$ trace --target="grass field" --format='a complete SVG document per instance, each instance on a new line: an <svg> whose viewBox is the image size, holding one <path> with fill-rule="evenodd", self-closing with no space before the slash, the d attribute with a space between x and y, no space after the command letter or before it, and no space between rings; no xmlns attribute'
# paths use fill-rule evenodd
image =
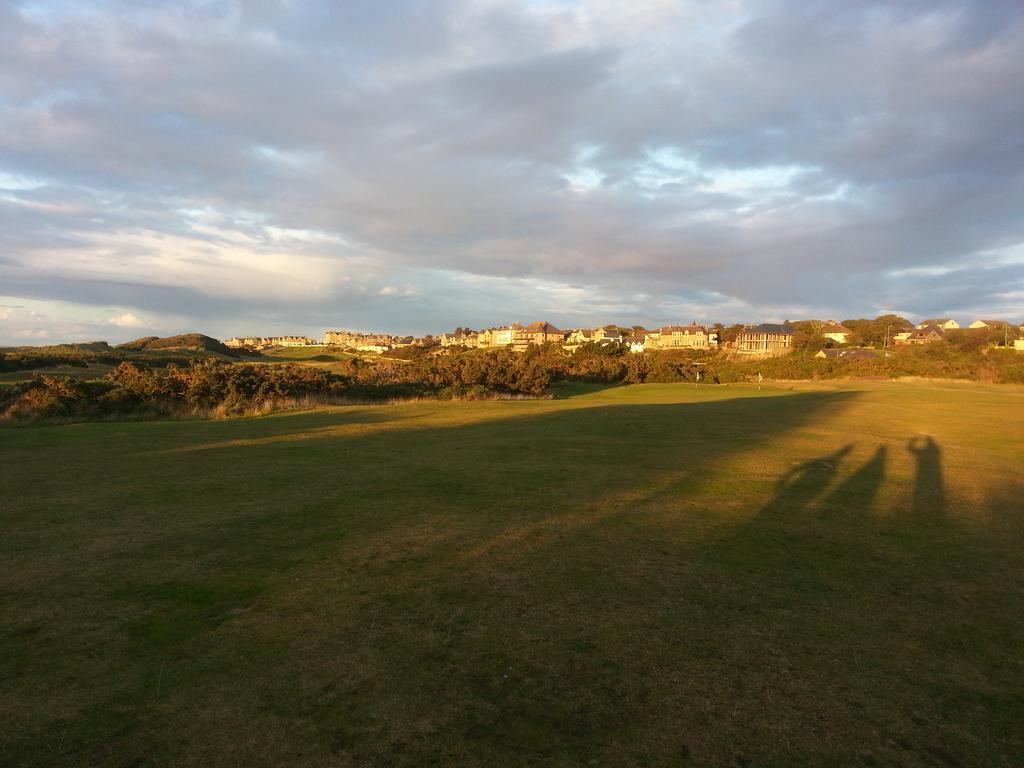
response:
<svg viewBox="0 0 1024 768"><path fill-rule="evenodd" d="M263 360L258 362L283 363L296 363L325 368L330 368L332 364L350 359L361 359L369 361L375 361L384 360L405 363L405 360L371 352L345 352L337 348L309 347L287 347L273 349L262 352Z"/></svg>
<svg viewBox="0 0 1024 768"><path fill-rule="evenodd" d="M1024 764L1024 388L962 384L838 383L784 387L652 385L573 391L554 401L429 403L343 407L253 419L0 428L0 766L452 765L763 766L818 765L1007 766Z"/></svg>
<svg viewBox="0 0 1024 768"><path fill-rule="evenodd" d="M283 347L262 351L262 356L273 362L303 362L320 360L324 362L338 361L350 358L358 358L357 354L342 351L336 348L314 347Z"/></svg>

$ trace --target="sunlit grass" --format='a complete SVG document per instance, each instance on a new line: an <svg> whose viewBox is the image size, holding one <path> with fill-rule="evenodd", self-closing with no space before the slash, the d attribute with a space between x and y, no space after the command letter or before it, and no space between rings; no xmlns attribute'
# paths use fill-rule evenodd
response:
<svg viewBox="0 0 1024 768"><path fill-rule="evenodd" d="M1024 388L967 385L846 382L772 387L666 385L564 388L558 400L349 406L228 421L107 423L0 430L0 681L0 763L5 765L152 764L195 765L680 765L887 765L1011 765L1023 762L1024 617L1024 519Z"/></svg>

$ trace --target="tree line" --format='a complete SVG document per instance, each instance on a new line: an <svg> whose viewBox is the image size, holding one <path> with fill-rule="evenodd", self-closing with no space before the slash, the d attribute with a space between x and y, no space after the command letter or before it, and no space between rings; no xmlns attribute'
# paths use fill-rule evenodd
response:
<svg viewBox="0 0 1024 768"><path fill-rule="evenodd" d="M750 359L716 351L677 350L630 353L621 345L584 344L571 356L554 344L516 352L506 349L416 349L403 360L342 358L325 368L306 365L223 361L215 358L194 359L183 364L143 357L128 361L119 359L113 370L98 380L37 374L31 381L0 389L0 416L10 419L194 416L223 416L257 413L300 405L334 402L417 398L470 399L550 396L555 383L577 381L611 384L699 382L709 385L749 381L761 376L774 380L858 377L881 378L912 376L970 379L991 382L1024 383L1024 357L1011 350L973 347L945 341L922 346L897 348L872 359L817 359L811 344L782 357Z"/></svg>

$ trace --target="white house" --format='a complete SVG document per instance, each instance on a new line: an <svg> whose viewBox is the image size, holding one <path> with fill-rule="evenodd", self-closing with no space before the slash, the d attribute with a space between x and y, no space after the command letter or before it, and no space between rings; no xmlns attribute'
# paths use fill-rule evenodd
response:
<svg viewBox="0 0 1024 768"><path fill-rule="evenodd" d="M943 330L951 330L960 328L959 324L954 320L949 318L927 319L917 325L917 329L924 329L933 326L939 327Z"/></svg>
<svg viewBox="0 0 1024 768"><path fill-rule="evenodd" d="M838 343L843 344L847 342L852 331L844 326L834 321L830 321L822 325L821 332L822 336Z"/></svg>

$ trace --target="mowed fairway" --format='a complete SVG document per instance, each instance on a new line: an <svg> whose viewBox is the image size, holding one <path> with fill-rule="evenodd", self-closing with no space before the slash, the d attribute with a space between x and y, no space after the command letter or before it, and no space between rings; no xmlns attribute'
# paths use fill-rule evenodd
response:
<svg viewBox="0 0 1024 768"><path fill-rule="evenodd" d="M0 430L0 765L206 766L791 765L1013 766L1024 762L1024 388L961 384L844 383L782 387L651 385L616 388L550 401L357 406L232 421L88 424Z"/></svg>

